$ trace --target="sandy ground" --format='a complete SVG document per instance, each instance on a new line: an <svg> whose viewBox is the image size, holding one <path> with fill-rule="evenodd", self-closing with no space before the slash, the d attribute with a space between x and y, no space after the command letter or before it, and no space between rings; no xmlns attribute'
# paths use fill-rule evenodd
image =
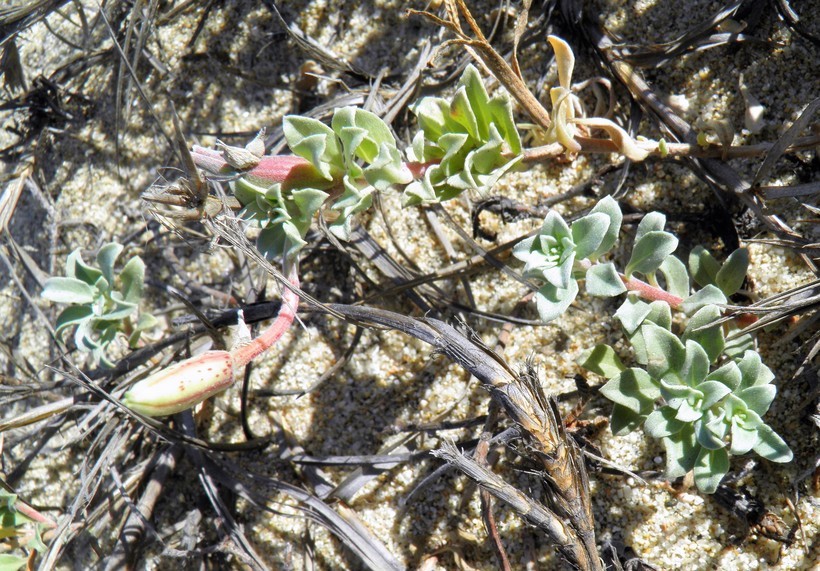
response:
<svg viewBox="0 0 820 571"><path fill-rule="evenodd" d="M190 140L211 145L214 133L236 133L228 142L246 142L260 126L277 125L283 116L345 88L335 80L321 79L307 96L292 89L308 56L293 47L267 9L253 1L214 6L197 41L189 43L203 10L193 5L157 27L146 47L162 58L157 66L139 65L151 111L133 88L127 91L118 117L114 101L116 74L73 80L70 87L94 101L84 120L77 98L68 103L77 120L45 133L37 146L40 193L27 187L17 205L8 231L46 274L61 275L64 256L78 246L91 252L110 239L133 235L126 252L145 257L149 283L181 283L161 258L163 248L173 244L185 270L217 288L230 288L235 267L231 256L202 242L186 244L150 222L139 196L173 160L171 150L152 123L157 116L168 134L170 102L175 104ZM820 500L803 486L796 497L791 484L812 465L817 445L816 428L787 412L802 403L805 384L791 378L804 352L783 328L760 335L760 352L777 376L780 393L766 420L793 446L796 461L786 466L762 463L745 482L791 528L797 519L785 499L793 500L804 529L790 547L756 535L744 537L743 525L710 499L693 490L675 491L657 480L644 485L630 478L592 475L592 489L598 540L619 539L659 569L810 569L816 560ZM284 428L314 456L372 454L403 442L411 451L437 446L435 436L392 434L384 428L470 417L485 413L488 396L463 370L434 355L427 346L394 332L367 331L351 362L317 391L304 397L256 398L251 401L252 427L260 435ZM779 43L774 47L722 48L681 58L673 66L645 74L655 86L673 96L687 121L725 119L736 128L735 144L774 140L817 93L816 53L769 14L755 35ZM496 563L485 541L477 496L467 481L450 475L436 481L405 504L408 494L432 471L433 462L427 459L399 466L379 476L346 502L407 567L494 569ZM284 17L339 55L371 72L401 73L416 65L419 34L430 34L431 24L403 17L403 2L298 1L284 3ZM618 329L600 317L616 310L614 303L582 298L567 315L549 327L516 327L502 355L516 367L532 356L548 391L557 394L574 389L575 360L588 346L618 340ZM361 565L326 531L297 517L291 503L283 499L278 516L262 512L240 502L244 530L270 568L303 568L304 545L311 543L319 569L358 569ZM335 320L311 318L287 335L280 351L265 357L253 371L252 387L286 389L308 386L346 350L354 329ZM0 268L0 315L2 384L50 382L56 376L46 368L55 357L42 317L23 299L7 268ZM629 41L645 43L670 39L719 9L716 2L615 2L597 2L603 24ZM656 160L631 169L626 202L634 208L675 213L711 210L716 200L710 190L682 167ZM70 427L39 456L18 491L36 504L64 507L73 500L82 447L60 448L82 433L82 427ZM450 263L417 210L400 210L399 196L385 196L383 218L374 215L367 228L394 255L387 230L397 237L407 255L424 271L434 271ZM555 163L507 177L495 192L533 203L588 179L608 158L581 158L570 164ZM753 243L751 275L760 299L811 279L801 261L786 249ZM604 429L595 440L609 460L636 471L663 469L662 448L640 431L617 439ZM557 568L549 546L504 506L496 506L497 524L515 568L532 555L543 569ZM47 76L72 51L40 24L17 39L29 82L37 72ZM479 309L508 314L523 293L519 284L487 271L471 279ZM240 394L235 389L218 398L211 418L201 426L203 437L224 442L243 439L236 418ZM174 476L156 520L181 522L200 488L182 469ZM306 289L323 300L351 295L351 283L335 284L333 261L307 265L302 279ZM551 85L555 80L545 42L539 41L523 52L525 78L545 75ZM766 108L760 132L743 131L744 104L739 94L740 77ZM244 470L283 478L281 465L260 452L235 459ZM48 23L72 38L81 37L75 7L67 6L67 20L53 15ZM536 221L500 225L490 217L486 222L504 241L534 228ZM516 467L511 452L499 472L524 490L534 484L530 476ZM721 247L710 230L680 223L687 242ZM181 561L158 555L162 548L152 545L147 568L179 568ZM470 227L467 201L455 201L446 208L463 227ZM472 324L491 346L500 331L497 324L479 321ZM6 442L3 471L12 471L23 453ZM588 418L609 414L608 402L599 397L590 402ZM579 57L576 81L596 74L587 57ZM578 198L557 207L566 214L591 205L590 199ZM801 215L798 206L781 201L781 215L791 223ZM83 557L69 551L60 566L83 566ZM459 257L473 254L454 234L450 236ZM743 176L752 176L755 160L736 163ZM327 478L340 482L349 470L325 469ZM794 183L794 171L778 169L779 183ZM36 295L37 281L20 272L25 288ZM46 301L33 300L52 319L56 312ZM89 18L97 12L96 3L81 2ZM386 308L408 309L400 300L386 300ZM15 404L14 412L39 403L32 399ZM151 292L147 303L166 304L158 293ZM484 5L475 13L489 16L495 6ZM739 458L732 467L740 470L749 459Z"/></svg>

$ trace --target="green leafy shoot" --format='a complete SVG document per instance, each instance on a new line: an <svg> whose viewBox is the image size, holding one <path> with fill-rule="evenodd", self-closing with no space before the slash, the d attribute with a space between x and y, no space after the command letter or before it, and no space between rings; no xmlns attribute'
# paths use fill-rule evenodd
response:
<svg viewBox="0 0 820 571"><path fill-rule="evenodd" d="M110 344L121 334L127 335L129 347L135 348L142 333L156 325L156 319L148 313L139 311L144 286L145 266L142 260L137 256L130 258L117 273L115 269L116 262L123 249L122 244L108 243L99 250L96 257L97 267L88 265L83 261L80 250L75 250L66 259L66 277L51 277L46 282L41 296L53 302L68 305L57 318L56 331L58 335L73 327L75 345L81 351L89 354L94 364L101 363L105 366L113 366L106 353Z"/></svg>

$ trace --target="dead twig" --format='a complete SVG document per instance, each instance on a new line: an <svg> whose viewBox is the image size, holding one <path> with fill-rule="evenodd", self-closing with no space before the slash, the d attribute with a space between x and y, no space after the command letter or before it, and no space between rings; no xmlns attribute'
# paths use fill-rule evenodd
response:
<svg viewBox="0 0 820 571"><path fill-rule="evenodd" d="M428 11L408 10L408 14L422 16L452 32L457 37L442 44L442 48L452 44L464 46L474 59L488 68L490 72L509 92L521 105L535 123L545 130L549 128L551 121L548 112L528 88L520 76L493 47L488 41L472 15L464 0L445 0L447 16L444 20ZM472 37L465 32L461 24L461 18L465 19Z"/></svg>

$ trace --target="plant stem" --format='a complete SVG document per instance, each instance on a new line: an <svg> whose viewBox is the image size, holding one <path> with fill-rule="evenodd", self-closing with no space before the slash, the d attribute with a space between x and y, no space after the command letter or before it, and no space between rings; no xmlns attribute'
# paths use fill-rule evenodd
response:
<svg viewBox="0 0 820 571"><path fill-rule="evenodd" d="M763 156L775 145L769 142L750 145L737 145L725 147L718 145L711 145L706 148L696 145L682 143L666 142L666 151L661 151L658 141L636 141L637 145L649 152L651 156L668 157L720 158L724 159ZM523 163L536 163L555 159L567 151L558 142L524 150ZM606 139L582 138L576 138L581 145L580 153L593 154L620 153L619 149L613 141ZM784 152L790 154L816 146L820 141L820 137L814 135L796 139Z"/></svg>
<svg viewBox="0 0 820 571"><path fill-rule="evenodd" d="M269 328L257 337L248 343L235 348L230 352L234 370L247 364L253 359L266 351L277 342L282 335L289 329L295 318L298 307L299 297L295 290L299 288L298 267L298 262L286 260L285 265L285 274L292 287L285 287L283 292L281 308L276 318Z"/></svg>
<svg viewBox="0 0 820 571"><path fill-rule="evenodd" d="M628 278L619 272L621 279L629 291L636 293L641 297L648 300L653 301L657 300L666 302L672 308L677 309L682 304L683 299L659 288L651 285L645 282L635 278Z"/></svg>

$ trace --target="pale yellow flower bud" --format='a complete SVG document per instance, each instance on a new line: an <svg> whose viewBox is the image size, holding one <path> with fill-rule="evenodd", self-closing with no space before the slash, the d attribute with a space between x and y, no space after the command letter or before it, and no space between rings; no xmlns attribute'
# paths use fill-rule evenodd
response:
<svg viewBox="0 0 820 571"><path fill-rule="evenodd" d="M230 387L234 382L234 376L232 358L228 351L210 351L170 366L139 382L123 396L122 402L131 409L147 416L167 416L191 408L208 398Z"/></svg>

